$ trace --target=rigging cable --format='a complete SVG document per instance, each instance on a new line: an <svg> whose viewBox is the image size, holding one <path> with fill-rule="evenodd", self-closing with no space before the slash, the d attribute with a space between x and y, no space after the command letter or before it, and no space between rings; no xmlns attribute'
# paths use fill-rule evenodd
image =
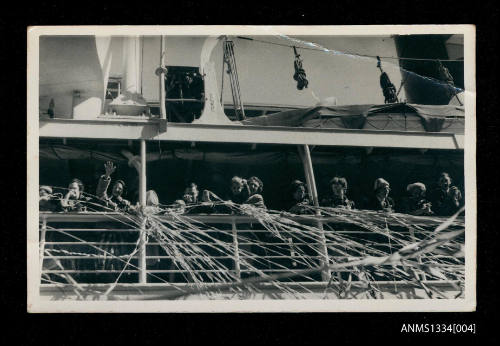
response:
<svg viewBox="0 0 500 346"><path fill-rule="evenodd" d="M243 105L241 101L241 93L239 84L239 80L237 71L234 50L234 42L225 38L223 45L223 49L224 63L227 64L227 72L229 75L235 113L239 121L246 119ZM223 68L224 71L224 65Z"/></svg>
<svg viewBox="0 0 500 346"><path fill-rule="evenodd" d="M342 52L326 48L299 47L300 49L307 50L323 52L331 52L337 54L350 55L362 57L372 58L376 58L377 56L358 54L356 53ZM292 48L295 46L291 45L278 43L251 38L242 36L236 36L236 38L246 40L257 42L265 44L273 45ZM427 61L435 61L435 58L410 58L402 57L384 56L379 57L385 59L404 60ZM465 61L462 59L441 59L441 61L452 62L459 62L463 63Z"/></svg>
<svg viewBox="0 0 500 346"><path fill-rule="evenodd" d="M454 79L453 77L447 68L442 64L441 60L436 60L438 70L439 78L442 81L447 84L447 91L450 98L456 97L457 100L462 107L463 105L459 98L458 97L456 88L454 83Z"/></svg>

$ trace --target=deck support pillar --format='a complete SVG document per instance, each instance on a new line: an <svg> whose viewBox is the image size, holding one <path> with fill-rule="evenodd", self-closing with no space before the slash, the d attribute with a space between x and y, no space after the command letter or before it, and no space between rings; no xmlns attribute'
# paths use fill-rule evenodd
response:
<svg viewBox="0 0 500 346"><path fill-rule="evenodd" d="M240 258L239 253L238 234L237 229L236 222L234 217L232 217L232 233L233 237L234 255L234 259L235 273L239 280L240 278L241 280Z"/></svg>
<svg viewBox="0 0 500 346"><path fill-rule="evenodd" d="M39 251L40 271L40 275L42 275L45 247L46 236L47 222L46 217L43 217L42 225L40 234Z"/></svg>
<svg viewBox="0 0 500 346"><path fill-rule="evenodd" d="M146 253L147 237L145 226L145 220L141 225L139 245L139 283L147 283ZM140 143L140 168L139 183L140 187L139 194L140 204L142 208L146 207L146 144L143 138Z"/></svg>
<svg viewBox="0 0 500 346"><path fill-rule="evenodd" d="M301 146L298 146L299 154L301 157L303 164L309 195L312 199L313 203L315 207L319 207L319 203L314 174L312 162L310 154L309 146L306 144ZM329 281L331 275L330 271L325 267L329 265L329 259L328 252L326 244L326 239L325 235L322 221L318 220L316 225L320 231L320 252L323 258L321 261L321 265L326 268L321 272L322 280L325 281ZM317 209L316 214L319 218L321 214Z"/></svg>
<svg viewBox="0 0 500 346"><path fill-rule="evenodd" d="M166 97L165 92L165 74L167 71L165 67L165 52L166 46L165 41L165 37L166 36L162 35L160 41L160 66L158 70L159 80L159 93L160 113L159 132L161 133L166 132L167 128L167 118L165 101Z"/></svg>

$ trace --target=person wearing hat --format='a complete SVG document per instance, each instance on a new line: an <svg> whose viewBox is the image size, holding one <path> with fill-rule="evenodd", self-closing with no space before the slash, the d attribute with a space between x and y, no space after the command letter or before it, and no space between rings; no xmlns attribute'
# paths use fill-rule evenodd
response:
<svg viewBox="0 0 500 346"><path fill-rule="evenodd" d="M404 197L401 202L401 207L400 212L404 213L418 216L423 215L432 215L434 214L431 209L432 204L425 198L426 188L424 184L420 182L416 182L408 185L407 190L408 196Z"/></svg>
<svg viewBox="0 0 500 346"><path fill-rule="evenodd" d="M330 180L331 194L328 198L323 199L321 205L323 206L337 208L354 209L354 202L348 199L346 194L347 190L347 180L343 177L336 176Z"/></svg>
<svg viewBox="0 0 500 346"><path fill-rule="evenodd" d="M367 209L376 210L381 210L390 212L394 211L395 205L394 200L389 196L390 188L390 184L386 180L382 178L375 179L374 188L374 193L368 205L367 204Z"/></svg>
<svg viewBox="0 0 500 346"><path fill-rule="evenodd" d="M117 211L128 211L131 205L130 202L122 197L126 186L124 180L117 180L113 185L112 189L111 196L108 195L107 190L110 184L111 180L111 175L116 169L112 162L109 161L104 164L105 174L100 177L96 191L96 194L99 199L104 202L106 207L113 209Z"/></svg>
<svg viewBox="0 0 500 346"><path fill-rule="evenodd" d="M462 204L462 194L458 187L452 185L452 180L449 174L445 172L442 172L438 180L437 187L431 192L430 199L432 203L435 214L439 216L450 216L457 212L460 208Z"/></svg>
<svg viewBox="0 0 500 346"><path fill-rule="evenodd" d="M46 185L43 185L39 187L39 210L42 211L54 211L58 208L54 200L53 191L51 187Z"/></svg>
<svg viewBox="0 0 500 346"><path fill-rule="evenodd" d="M290 194L292 198L292 205L289 210L290 213L299 215L302 214L314 214L314 210L311 209L312 203L309 199L306 190L306 184L299 180L294 180L291 184Z"/></svg>
<svg viewBox="0 0 500 346"><path fill-rule="evenodd" d="M39 187L39 191L40 197L46 197L52 195L53 189L52 191L52 187L46 185L42 185Z"/></svg>

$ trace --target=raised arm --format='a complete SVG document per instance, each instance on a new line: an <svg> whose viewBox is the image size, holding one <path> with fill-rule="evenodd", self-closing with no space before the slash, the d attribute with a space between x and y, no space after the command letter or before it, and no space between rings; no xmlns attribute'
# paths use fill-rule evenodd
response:
<svg viewBox="0 0 500 346"><path fill-rule="evenodd" d="M105 174L100 177L96 191L96 195L98 198L105 199L107 196L107 188L108 188L111 181L110 175L117 169L111 161L107 161L104 165L105 170Z"/></svg>
<svg viewBox="0 0 500 346"><path fill-rule="evenodd" d="M247 195L250 196L251 194L247 179L242 179L242 182Z"/></svg>
<svg viewBox="0 0 500 346"><path fill-rule="evenodd" d="M216 195L216 194L209 190L203 190L202 195L202 202L207 202L222 201L222 199Z"/></svg>
<svg viewBox="0 0 500 346"><path fill-rule="evenodd" d="M69 208L73 205L72 204L70 201L71 200L75 200L77 196L73 190L69 190L66 194L65 197L60 200L60 204L63 209Z"/></svg>

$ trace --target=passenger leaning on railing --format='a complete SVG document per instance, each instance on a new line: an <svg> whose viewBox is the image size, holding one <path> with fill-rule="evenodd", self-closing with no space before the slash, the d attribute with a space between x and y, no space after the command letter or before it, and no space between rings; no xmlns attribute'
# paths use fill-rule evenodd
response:
<svg viewBox="0 0 500 346"><path fill-rule="evenodd" d="M306 190L306 186L301 180L296 180L292 182L290 191L291 201L289 204L289 213L300 215L301 214L314 214L314 210L311 208L312 204L307 195Z"/></svg>
<svg viewBox="0 0 500 346"><path fill-rule="evenodd" d="M197 184L193 183L190 183L185 189L184 193L182 198L186 205L193 205L198 203L198 199L199 193Z"/></svg>
<svg viewBox="0 0 500 346"><path fill-rule="evenodd" d="M375 179L374 188L374 193L368 203L367 209L376 210L381 210L389 212L393 212L395 207L394 200L389 196L390 188L390 184L386 180L382 178Z"/></svg>
<svg viewBox="0 0 500 346"><path fill-rule="evenodd" d="M172 206L171 211L177 214L184 214L185 212L186 206L186 202L185 204L184 200L175 200Z"/></svg>
<svg viewBox="0 0 500 346"><path fill-rule="evenodd" d="M440 174L437 186L432 192L430 196L430 199L433 205L433 209L437 216L451 216L459 210L463 203L462 194L458 187L452 185L452 180L449 174L445 172Z"/></svg>
<svg viewBox="0 0 500 346"><path fill-rule="evenodd" d="M182 213L197 214L209 214L214 212L214 207L213 202L215 201L209 197L213 196L217 198L215 194L207 190L203 190L201 201L200 202L199 196L199 192L198 187L196 183L190 183L186 188L182 200L185 204L183 206L180 199L174 202L174 209L183 210Z"/></svg>
<svg viewBox="0 0 500 346"><path fill-rule="evenodd" d="M263 195L262 197L263 187L263 183L258 177L254 176L252 176L247 181L250 194L250 195L244 203L245 204L249 204L259 208L267 209L266 204L265 206Z"/></svg>
<svg viewBox="0 0 500 346"><path fill-rule="evenodd" d="M247 201L250 196L250 191L246 180L238 176L234 176L231 180L231 184L230 193L228 200L232 201L233 203L242 204Z"/></svg>
<svg viewBox="0 0 500 346"><path fill-rule="evenodd" d="M58 203L59 205L59 201L62 197L61 195L58 199L53 193L52 187L44 185L43 185L39 187L39 210L42 211L57 211L59 208Z"/></svg>
<svg viewBox="0 0 500 346"><path fill-rule="evenodd" d="M126 186L124 181L118 179L114 184L112 189L111 196L108 195L107 190L110 184L111 180L111 175L116 169L112 162L109 161L104 164L105 174L100 177L96 191L97 197L104 203L106 207L118 211L128 211L131 205L129 201L123 198L122 195Z"/></svg>
<svg viewBox="0 0 500 346"><path fill-rule="evenodd" d="M432 204L425 198L426 187L422 182L417 182L408 185L407 190L408 196L402 199L400 204L401 204L400 212L403 213L419 216L435 215L431 209Z"/></svg>
<svg viewBox="0 0 500 346"><path fill-rule="evenodd" d="M65 196L61 199L60 203L62 210L68 212L72 211L79 212L83 212L87 210L87 203L91 199L83 195L84 189L84 185L79 179L75 178L70 182L68 187L68 191Z"/></svg>
<svg viewBox="0 0 500 346"><path fill-rule="evenodd" d="M354 209L355 203L347 198L347 181L344 177L340 177L336 176L330 180L331 195L323 200L321 204L327 207L339 208L350 209Z"/></svg>
<svg viewBox="0 0 500 346"><path fill-rule="evenodd" d="M130 207L129 211L136 214L150 215L154 215L162 212L163 210L159 205L159 199L157 193L153 190L148 190L146 193L146 206L142 207L138 201L135 206Z"/></svg>
<svg viewBox="0 0 500 346"><path fill-rule="evenodd" d="M148 190L146 193L146 208L147 212L154 214L161 212L162 210L159 206L159 198L157 194L154 190Z"/></svg>
<svg viewBox="0 0 500 346"><path fill-rule="evenodd" d="M198 187L196 183L192 182L185 188L184 193L182 199L185 204L184 213L195 214L202 213L206 213L210 212L210 208L205 207L200 205L199 196L199 192Z"/></svg>
<svg viewBox="0 0 500 346"><path fill-rule="evenodd" d="M195 210L200 213L211 213L215 212L220 213L231 213L236 210L230 204L245 204L252 205L259 208L267 209L265 205L264 200L261 194L263 190L263 184L261 180L254 176L247 180L235 175L231 180L230 194L227 197L225 201L209 190L203 190L201 201L201 203L193 209L191 211ZM189 208L189 204L192 199L192 197L185 193L184 200ZM222 202L223 204L215 204L215 202Z"/></svg>
<svg viewBox="0 0 500 346"><path fill-rule="evenodd" d="M262 181L258 178L254 176L248 179L248 181L238 176L234 176L231 181L231 185L230 194L227 199L232 202L238 204L245 204L252 205L258 208L267 209L265 205L264 200L261 194L263 190L263 185Z"/></svg>

